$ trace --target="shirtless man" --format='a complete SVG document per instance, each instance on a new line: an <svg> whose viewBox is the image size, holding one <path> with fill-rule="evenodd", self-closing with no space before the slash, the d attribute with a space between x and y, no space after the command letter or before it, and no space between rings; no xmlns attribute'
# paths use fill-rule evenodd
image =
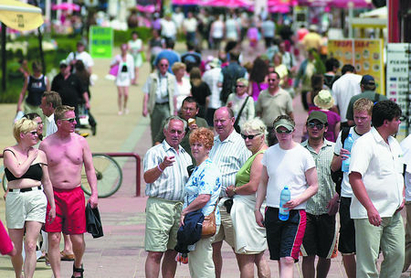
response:
<svg viewBox="0 0 411 278"><path fill-rule="evenodd" d="M41 143L40 148L46 153L49 167L50 179L53 186L56 205L56 214L58 215L53 223L46 222L46 230L49 234L49 253L50 262L53 272L55 278L60 278L60 251L59 247L61 238L61 232L69 234L72 242L75 259L73 267L73 277L83 277L83 272L82 259L85 249L84 234L86 230L85 207L85 201L84 194L80 186L81 180L81 171L84 162L87 178L92 190L92 194L88 200L92 208L96 207L98 202L97 191L97 182L94 168L92 162L92 155L86 140L82 137L74 133L76 122L75 117L74 108L69 106L58 106L55 111L55 121L58 128L57 132L49 136Z"/></svg>

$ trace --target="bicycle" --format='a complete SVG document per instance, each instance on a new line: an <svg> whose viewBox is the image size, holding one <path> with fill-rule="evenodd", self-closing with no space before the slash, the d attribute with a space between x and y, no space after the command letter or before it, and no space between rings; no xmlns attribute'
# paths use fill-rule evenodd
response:
<svg viewBox="0 0 411 278"><path fill-rule="evenodd" d="M105 198L110 196L117 192L121 186L123 178L123 174L121 168L117 162L110 156L103 154L92 154L92 158L97 180L98 194L98 198ZM91 195L91 189L88 183L86 173L84 167L83 167L81 175L81 187L85 194L89 196ZM2 178L2 183L4 191L7 192L7 180L4 172Z"/></svg>

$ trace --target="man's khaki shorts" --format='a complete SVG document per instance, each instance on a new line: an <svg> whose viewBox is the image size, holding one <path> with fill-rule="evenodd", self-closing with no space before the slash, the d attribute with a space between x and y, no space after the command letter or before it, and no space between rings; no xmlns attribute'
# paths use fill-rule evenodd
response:
<svg viewBox="0 0 411 278"><path fill-rule="evenodd" d="M224 240L233 248L235 247L234 230L232 220L230 214L228 214L225 207L220 205L219 203L220 208L221 224L220 229L215 237L214 243L220 242ZM224 199L224 198L220 200L221 203Z"/></svg>
<svg viewBox="0 0 411 278"><path fill-rule="evenodd" d="M147 201L146 208L146 217L145 240L145 250L153 252L164 252L175 247L177 243L177 232L179 228L179 224L183 203L179 201L171 201L163 199L150 197Z"/></svg>

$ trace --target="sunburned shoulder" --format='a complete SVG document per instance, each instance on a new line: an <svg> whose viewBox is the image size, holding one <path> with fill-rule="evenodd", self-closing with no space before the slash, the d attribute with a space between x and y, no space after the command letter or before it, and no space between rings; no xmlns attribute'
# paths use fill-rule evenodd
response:
<svg viewBox="0 0 411 278"><path fill-rule="evenodd" d="M87 144L87 142L85 138L81 136L76 133L71 133L66 137L62 137L60 136L56 133L54 133L46 138L45 140L41 142L40 147L41 148L47 147L53 145L60 144L64 144L70 142L78 142L81 144Z"/></svg>

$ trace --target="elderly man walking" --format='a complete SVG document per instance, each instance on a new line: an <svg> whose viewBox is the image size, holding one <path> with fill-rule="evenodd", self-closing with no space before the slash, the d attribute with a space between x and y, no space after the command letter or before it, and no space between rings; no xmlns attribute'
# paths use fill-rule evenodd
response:
<svg viewBox="0 0 411 278"><path fill-rule="evenodd" d="M179 145L185 134L186 122L182 119L176 116L172 116L167 119L163 130L165 137L161 144L156 145L148 150L144 158L144 179L146 183L146 188L145 193L148 197L146 208L145 250L149 252L145 263L145 274L147 278L159 277L161 259L164 257L162 265L162 277L174 277L177 264L175 260L177 253L174 249L177 242L177 234L183 202L183 194L184 187L188 179L187 167L192 164L191 156Z"/></svg>
<svg viewBox="0 0 411 278"><path fill-rule="evenodd" d="M251 153L246 147L244 141L240 135L235 131L234 126L235 119L232 110L226 107L221 107L214 113L214 126L215 130L218 135L214 138L214 145L210 152L210 159L219 167L222 177L222 185L220 197L220 207L228 200L226 191L227 187L235 184L235 175L247 160ZM213 258L215 266L216 276L217 278L221 277L222 263L221 248L224 239L233 249L234 247L234 230L230 215L225 208L220 210L221 220L221 226L213 244Z"/></svg>
<svg viewBox="0 0 411 278"><path fill-rule="evenodd" d="M174 96L179 94L176 91L177 88L176 83L176 78L171 74L167 72L169 65L169 61L164 58L158 60L157 66L157 70L150 74L142 89L144 94L143 109L143 117L150 115L151 125L152 144L154 145L155 141L155 137L160 130L163 122L166 118L174 114L176 105Z"/></svg>

